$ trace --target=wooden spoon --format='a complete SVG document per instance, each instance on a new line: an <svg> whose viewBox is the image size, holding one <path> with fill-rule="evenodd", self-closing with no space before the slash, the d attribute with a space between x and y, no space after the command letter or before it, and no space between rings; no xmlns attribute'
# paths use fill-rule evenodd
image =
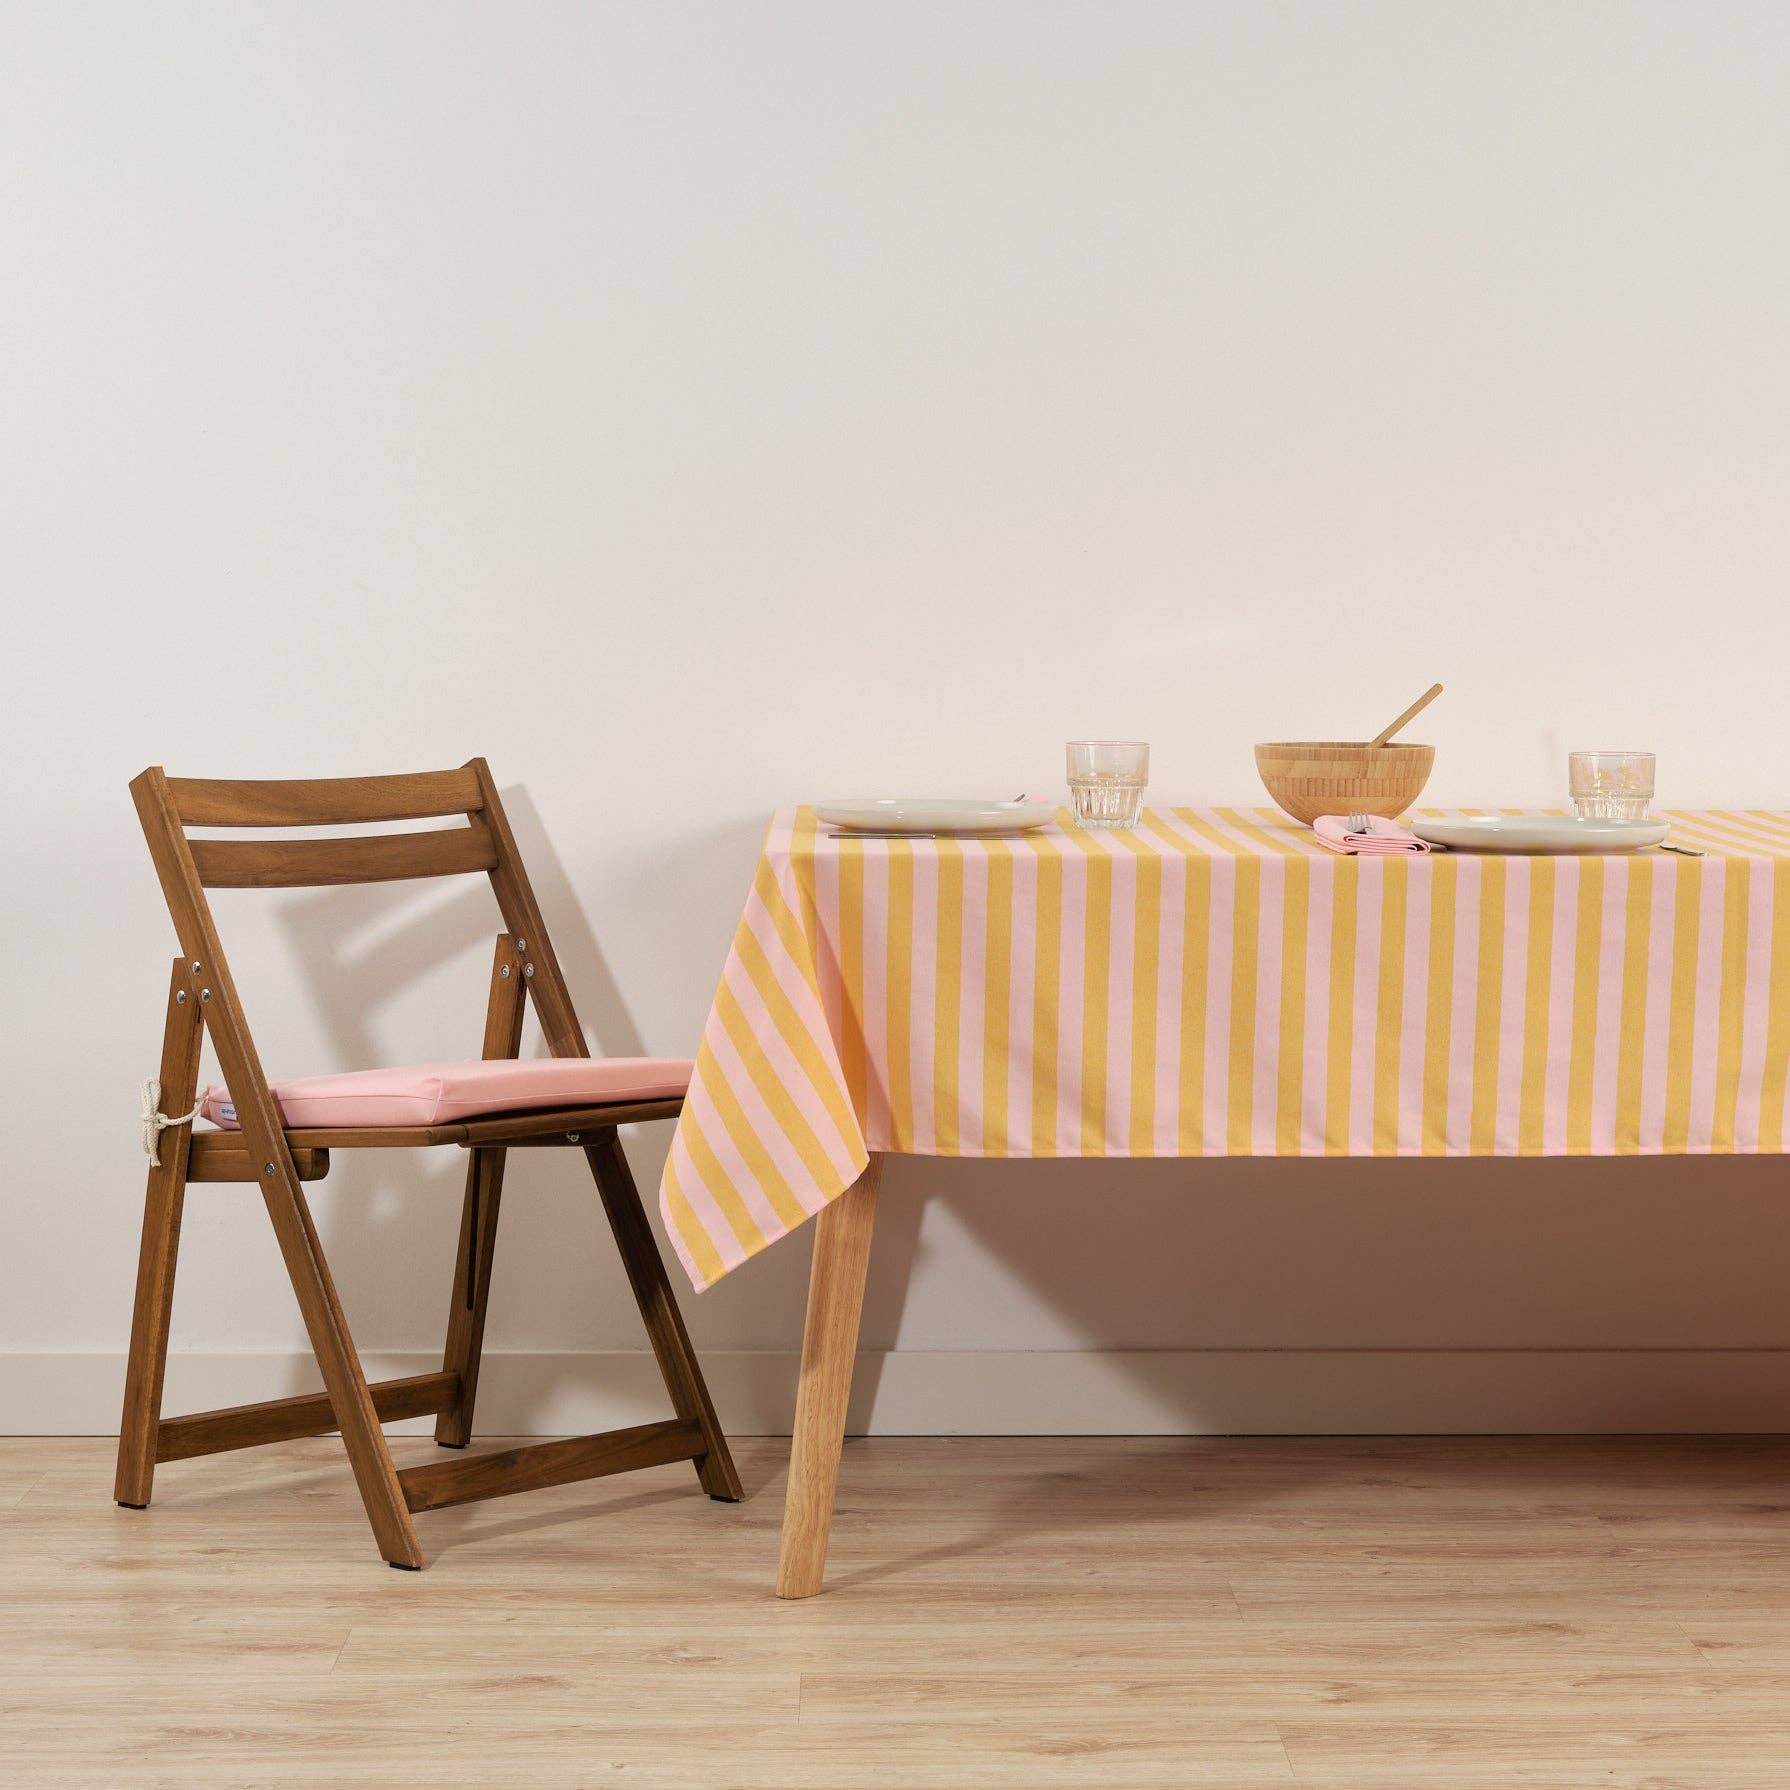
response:
<svg viewBox="0 0 1790 1790"><path fill-rule="evenodd" d="M1371 748L1383 747L1438 696L1443 692L1443 684L1435 683L1369 743Z"/></svg>

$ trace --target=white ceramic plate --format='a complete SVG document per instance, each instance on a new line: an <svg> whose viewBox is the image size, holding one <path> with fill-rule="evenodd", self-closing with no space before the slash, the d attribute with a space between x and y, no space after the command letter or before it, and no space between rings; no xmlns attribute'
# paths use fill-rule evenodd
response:
<svg viewBox="0 0 1790 1790"><path fill-rule="evenodd" d="M1050 822L1056 811L1054 805L1040 802L989 801L934 799L878 799L815 803L815 812L822 821L851 832L920 836L984 836L1033 830Z"/></svg>
<svg viewBox="0 0 1790 1790"><path fill-rule="evenodd" d="M1409 823L1416 836L1432 844L1463 850L1546 855L1627 852L1655 846L1667 837L1668 823L1655 820L1582 819L1568 816L1530 815L1487 815L1440 818L1412 816Z"/></svg>

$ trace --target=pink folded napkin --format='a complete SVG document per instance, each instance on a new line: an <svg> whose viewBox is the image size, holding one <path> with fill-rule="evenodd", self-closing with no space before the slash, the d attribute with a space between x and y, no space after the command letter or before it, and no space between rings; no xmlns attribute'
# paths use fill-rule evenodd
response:
<svg viewBox="0 0 1790 1790"><path fill-rule="evenodd" d="M1431 845L1393 821L1376 817L1369 819L1367 832L1350 832L1344 816L1320 816L1313 822L1313 830L1320 842L1334 850L1354 855L1419 854L1431 852Z"/></svg>

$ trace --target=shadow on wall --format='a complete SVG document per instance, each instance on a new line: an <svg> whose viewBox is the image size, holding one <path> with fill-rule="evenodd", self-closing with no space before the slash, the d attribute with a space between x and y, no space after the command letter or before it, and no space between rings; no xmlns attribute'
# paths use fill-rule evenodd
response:
<svg viewBox="0 0 1790 1790"><path fill-rule="evenodd" d="M1687 1370L1682 1358L1782 1350L1781 1261L1790 1233L1782 1160L1745 1158L1079 1161L980 1162L905 1158L891 1164L881 1212L899 1228L895 1256L929 1269L911 1288L894 1281L901 1269L874 1252L863 1334L866 1348L997 1350L1010 1312L1047 1313L1058 1335L1033 1347L1091 1353L1128 1384L1123 1401L1151 1430L1182 1417L1196 1433L1249 1432L1272 1407L1292 1414L1291 1429L1322 1433L1336 1382L1357 1412L1383 1382L1385 1408L1408 1419L1445 1382L1424 1364L1438 1354L1517 1358L1461 1372L1483 1391L1486 1410L1523 1411L1525 1383L1547 1382L1556 1405L1580 1407L1574 1429L1682 1428L1687 1402L1717 1428L1729 1427L1718 1390L1723 1369ZM1659 1381L1617 1371L1613 1356L1662 1351ZM1757 1412L1757 1377L1735 1372L1741 1408ZM1463 1413L1438 1406L1425 1430L1451 1428ZM871 1402L854 1387L853 1421L866 1421ZM1004 1284L990 1300L988 1263ZM1690 1393L1672 1378L1692 1370Z"/></svg>
<svg viewBox="0 0 1790 1790"><path fill-rule="evenodd" d="M1039 1316L1058 1334L1044 1347L1124 1353L1122 1370L1159 1410L1186 1413L1192 1428L1225 1428L1222 1393L1188 1386L1189 1351L1320 1350L1346 1336L1353 1352L1477 1348L1668 1348L1775 1344L1778 1291L1761 1238L1790 1231L1780 1163L1756 1160L1013 1163L902 1159L892 1165L879 1220L854 1413L870 1409L887 1348L1006 1349L1016 1311L1035 1334ZM465 977L465 1032L431 1041L425 1056L475 1051L488 944L501 922L483 879L436 886L425 903L403 884L309 893L277 909L337 1066L378 1064L377 1016L430 979ZM364 1348L412 1348L440 1337L447 1313L465 1163L460 1151L341 1152L318 1208L327 1251ZM563 1356L567 1377L594 1340L579 1314L617 1314L616 1347L645 1346L583 1162L575 1152L544 1151L513 1164L494 1289L491 1347L505 1347L506 1312L544 1313L553 1333L520 1344ZM510 788L504 798L593 1050L640 1055L645 1044L594 922L526 789ZM810 1248L803 1238L778 1245L703 1298L681 1297L698 1342L725 1332L729 1347L790 1349L798 1339ZM743 890L759 827L756 819L703 835L649 866L656 890L710 884L736 869ZM630 1156L650 1213L671 1128L660 1124L629 1137ZM718 971L727 941L691 936L689 949ZM663 925L688 928L672 902L663 902ZM570 1376L541 1396L580 1393Z"/></svg>
<svg viewBox="0 0 1790 1790"><path fill-rule="evenodd" d="M419 905L414 885L386 884L314 892L283 903L278 915L338 1067L377 1067L386 1058L374 1036L377 1013L426 980L459 973L469 953L476 964L472 1006L483 1009L486 945L503 927L490 887L482 878L456 884ZM416 1346L418 1336L434 1340L445 1331L467 1157L453 1149L337 1152L318 1220L324 1248L363 1352ZM552 1300L542 1281L564 1282L570 1310L633 1305L583 1155L572 1150L524 1152L510 1164L487 1347L501 1347L503 1307L512 1300ZM595 1054L646 1055L643 1040L593 926L525 788L504 789L504 804L563 968L589 1046ZM670 1126L658 1126L646 1150L631 1136L636 1177L651 1209ZM445 1060L478 1053L477 1021L470 1035L443 1039L422 1055ZM523 1054L543 1054L532 1017L525 1028ZM566 1337L558 1346L576 1350L581 1339Z"/></svg>
<svg viewBox="0 0 1790 1790"><path fill-rule="evenodd" d="M484 994L485 946L502 924L487 883L471 879L435 885L422 901L415 885L385 884L308 892L285 900L276 911L336 1068L372 1067L391 1060L377 1038L379 1015L422 985L448 976L469 977L466 1030L419 1048L420 1059L474 1054ZM324 1247L362 1352L432 1346L446 1325L466 1164L462 1151L445 1149L337 1152L322 1196L312 1193ZM505 1316L520 1304L547 1311L631 1310L631 1298L580 1154L533 1150L513 1161L507 1185L486 1347L505 1347ZM508 787L502 797L593 1053L645 1055L644 1038L566 866L525 787ZM742 1308L773 1315L761 1346L788 1348L799 1338L809 1253L805 1239L776 1249L701 1299L686 1291L674 1262L674 1284L700 1347L704 1330L737 1326ZM878 1230L873 1325L893 1335L914 1273L925 1201L890 1201ZM655 859L652 879L659 889L712 882L714 865L735 866L743 890L763 825L756 816L688 843L680 860ZM625 1133L632 1165L668 1263L672 1255L658 1221L656 1191L672 1127L658 1124ZM550 1383L540 1383L539 1409L578 1395L576 1352L591 1346L588 1336L555 1336L542 1352L565 1354L566 1368ZM719 974L732 917L719 938L692 945ZM542 1049L532 1019L524 1033L524 1055ZM874 1399L877 1368L867 1367L859 1393ZM681 923L667 906L665 924Z"/></svg>

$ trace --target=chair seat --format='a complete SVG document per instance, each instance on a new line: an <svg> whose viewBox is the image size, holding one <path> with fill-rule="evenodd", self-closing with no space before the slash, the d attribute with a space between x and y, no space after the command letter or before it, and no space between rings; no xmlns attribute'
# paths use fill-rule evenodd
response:
<svg viewBox="0 0 1790 1790"><path fill-rule="evenodd" d="M270 1089L287 1128L429 1126L482 1115L681 1097L686 1093L694 1065L689 1060L645 1058L549 1058L457 1061L341 1073L273 1082ZM201 1106L202 1116L224 1129L238 1129L235 1107L226 1086L208 1087Z"/></svg>

